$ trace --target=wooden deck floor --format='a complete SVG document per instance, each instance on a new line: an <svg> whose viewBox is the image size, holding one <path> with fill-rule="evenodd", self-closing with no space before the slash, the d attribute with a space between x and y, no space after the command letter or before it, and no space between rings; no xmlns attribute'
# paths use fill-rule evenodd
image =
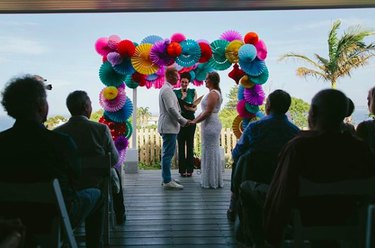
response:
<svg viewBox="0 0 375 248"><path fill-rule="evenodd" d="M124 225L116 228L112 233L111 242L111 247L161 247L165 248L174 247L203 247L207 248L212 247L218 248L223 247L236 247L236 243L233 237L233 225L226 219L226 211L229 203L230 195L230 170L225 170L224 177L225 186L221 189L202 189L200 186L200 175L195 174L189 178L181 178L177 171L172 171L172 176L180 180L185 188L182 190L164 190L161 185L161 170L145 171L141 170L138 174L128 174L124 175L124 189L127 219Z"/></svg>

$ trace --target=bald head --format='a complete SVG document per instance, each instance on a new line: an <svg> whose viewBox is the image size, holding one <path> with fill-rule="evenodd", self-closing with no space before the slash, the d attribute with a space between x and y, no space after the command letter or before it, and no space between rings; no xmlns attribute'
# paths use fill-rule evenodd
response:
<svg viewBox="0 0 375 248"><path fill-rule="evenodd" d="M348 111L348 99L345 94L338 90L330 89L326 89L319 92L313 97L310 108L309 115L309 123L310 129L316 130L335 129L340 129L340 126L343 120L346 116Z"/></svg>

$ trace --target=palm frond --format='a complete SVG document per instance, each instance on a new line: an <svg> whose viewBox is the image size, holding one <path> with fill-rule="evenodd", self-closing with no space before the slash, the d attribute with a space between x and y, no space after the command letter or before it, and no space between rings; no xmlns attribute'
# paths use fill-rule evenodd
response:
<svg viewBox="0 0 375 248"><path fill-rule="evenodd" d="M341 21L339 20L338 20L334 22L329 33L328 37L328 41L329 57L331 61L333 57L334 57L336 53L337 43L338 42L337 33L338 30L341 25Z"/></svg>
<svg viewBox="0 0 375 248"><path fill-rule="evenodd" d="M308 63L313 66L319 69L324 70L324 67L322 66L318 63L314 61L306 56L298 54L292 53L282 55L279 59L279 61L286 59L292 58L293 59L301 60Z"/></svg>
<svg viewBox="0 0 375 248"><path fill-rule="evenodd" d="M328 80L328 77L327 79L326 74L316 70L307 68L305 67L299 67L296 72L297 76L304 77L310 76L314 77L318 79L321 79Z"/></svg>

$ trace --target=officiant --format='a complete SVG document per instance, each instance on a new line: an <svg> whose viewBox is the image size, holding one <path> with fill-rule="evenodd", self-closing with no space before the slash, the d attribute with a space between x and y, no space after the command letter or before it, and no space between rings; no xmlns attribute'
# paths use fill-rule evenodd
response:
<svg viewBox="0 0 375 248"><path fill-rule="evenodd" d="M196 129L196 125L189 125L185 127L181 127L177 137L178 145L178 158L179 172L182 177L191 177L193 173L194 155L194 134ZM178 99L181 110L181 115L185 118L192 121L195 117L195 112L197 108L196 104L197 96L196 90L188 87L191 80L191 76L189 72L184 72L180 74L180 82L181 88L174 91Z"/></svg>

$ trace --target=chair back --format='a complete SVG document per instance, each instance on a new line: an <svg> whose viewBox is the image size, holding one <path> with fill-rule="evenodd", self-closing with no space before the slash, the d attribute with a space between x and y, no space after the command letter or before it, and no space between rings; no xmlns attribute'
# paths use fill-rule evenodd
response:
<svg viewBox="0 0 375 248"><path fill-rule="evenodd" d="M53 222L53 229L49 238L48 247L62 247L63 244L61 236L61 226L63 227L68 244L73 248L77 248L77 245L73 235L72 229L69 218L59 184L58 179L54 179L52 182L36 183L18 183L0 182L0 204L13 204L19 206L16 208L20 210L19 205L24 205L24 209L22 214L36 214L28 212L30 210L27 204L50 204L56 211L56 217ZM47 217L40 215L39 218ZM3 212L1 215L8 214Z"/></svg>
<svg viewBox="0 0 375 248"><path fill-rule="evenodd" d="M375 192L375 177L364 179L360 179L344 180L336 182L321 183L313 182L303 177L299 177L299 199L313 197L318 197L319 200L323 201L332 200L333 197L347 197L356 201L354 212L355 212L355 220L350 221L348 224L327 225L323 225L316 224L307 226L303 225L300 211L297 207L292 210L292 216L293 234L295 247L303 247L304 240L337 240L344 245L354 245L354 247L365 247L366 231L367 227L366 226L368 217L368 209ZM321 214L326 210L323 207L315 210Z"/></svg>
<svg viewBox="0 0 375 248"><path fill-rule="evenodd" d="M104 245L108 246L110 243L110 230L114 223L114 214L112 200L111 173L112 166L111 163L111 153L108 153L104 155L85 156L81 158L81 162L82 172L81 178L77 184L77 187L81 189L95 187L101 189L103 196L105 208L104 221Z"/></svg>

